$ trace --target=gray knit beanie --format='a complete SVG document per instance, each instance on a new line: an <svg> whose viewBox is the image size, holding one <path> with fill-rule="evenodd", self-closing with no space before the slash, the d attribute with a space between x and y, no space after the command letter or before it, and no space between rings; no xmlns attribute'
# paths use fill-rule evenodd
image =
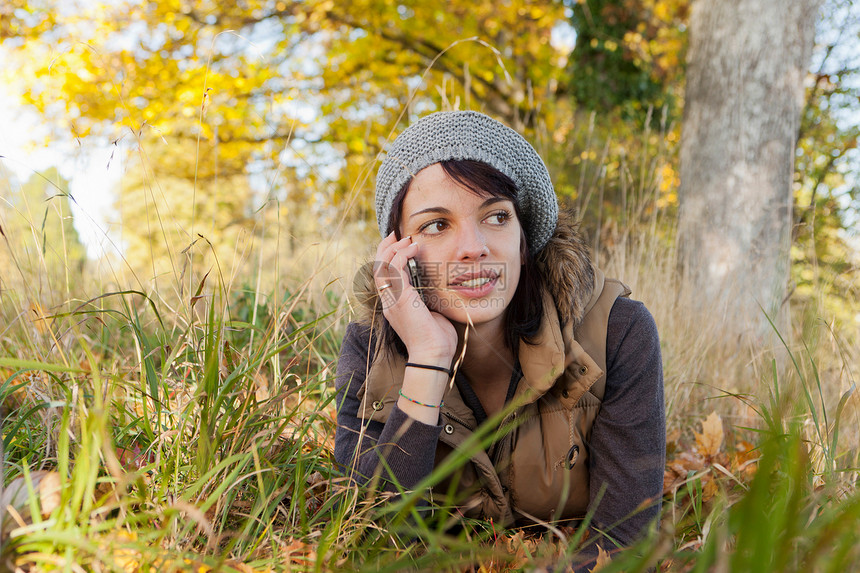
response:
<svg viewBox="0 0 860 573"><path fill-rule="evenodd" d="M394 198L407 181L425 167L444 160L474 160L486 163L506 175L516 184L524 228L534 254L540 251L551 237L557 223L558 211L557 199L546 166L534 149L519 133L486 115L472 111L450 111L434 113L424 117L403 131L394 141L379 169L376 181L376 207L379 229L383 237L389 233L388 224Z"/></svg>

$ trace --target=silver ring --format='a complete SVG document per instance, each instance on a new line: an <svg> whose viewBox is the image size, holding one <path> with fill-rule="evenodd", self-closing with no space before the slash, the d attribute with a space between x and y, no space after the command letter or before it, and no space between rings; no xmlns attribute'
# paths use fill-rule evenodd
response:
<svg viewBox="0 0 860 573"><path fill-rule="evenodd" d="M378 291L382 291L389 288L392 288L392 284L388 283L386 283L378 287Z"/></svg>

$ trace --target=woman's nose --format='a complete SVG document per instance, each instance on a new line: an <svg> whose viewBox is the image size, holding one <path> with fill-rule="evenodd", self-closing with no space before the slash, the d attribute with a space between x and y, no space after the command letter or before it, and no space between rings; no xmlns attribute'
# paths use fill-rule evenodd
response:
<svg viewBox="0 0 860 573"><path fill-rule="evenodd" d="M483 233L475 226L466 226L461 227L461 231L458 235L458 260L476 260L485 256L489 253L486 239Z"/></svg>

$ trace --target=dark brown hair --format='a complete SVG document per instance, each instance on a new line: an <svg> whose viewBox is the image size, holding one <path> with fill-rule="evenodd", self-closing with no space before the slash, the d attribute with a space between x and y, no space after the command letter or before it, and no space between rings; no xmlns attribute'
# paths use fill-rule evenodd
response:
<svg viewBox="0 0 860 573"><path fill-rule="evenodd" d="M446 160L439 162L445 172L450 178L470 191L481 197L499 197L512 201L521 230L521 244L520 248L522 265L519 281L511 301L505 312L505 342L517 357L520 340L532 345L541 323L543 314L542 286L543 280L531 251L528 238L523 229L523 218L518 198L518 190L513 180L493 167L483 162L472 160ZM399 228L401 223L403 202L412 180L410 179L403 186L393 200L386 234L392 230L399 241L401 237ZM382 333L384 341L394 346L403 355L407 355L405 346L387 321L383 319Z"/></svg>

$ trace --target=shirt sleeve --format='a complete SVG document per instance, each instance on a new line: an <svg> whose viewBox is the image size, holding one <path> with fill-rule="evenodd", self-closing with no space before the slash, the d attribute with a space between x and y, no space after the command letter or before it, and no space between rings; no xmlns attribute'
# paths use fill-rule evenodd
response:
<svg viewBox="0 0 860 573"><path fill-rule="evenodd" d="M337 368L335 385L336 389L337 419L334 454L336 461L346 473L361 483L365 483L378 474L383 480L383 489L396 492L398 487L409 490L431 473L434 466L436 448L441 430L441 425L428 425L411 418L395 405L385 423L363 420L358 415L361 402L359 392L364 384L369 367L370 327L356 323L350 323L343 341Z"/></svg>
<svg viewBox="0 0 860 573"><path fill-rule="evenodd" d="M625 547L635 542L659 515L665 462L665 414L662 365L659 338L653 317L641 302L619 297L614 304L609 316L607 336L607 377L603 403L593 425L589 447L591 507L594 511L592 528L605 533ZM603 548L610 551L614 545L603 540Z"/></svg>

